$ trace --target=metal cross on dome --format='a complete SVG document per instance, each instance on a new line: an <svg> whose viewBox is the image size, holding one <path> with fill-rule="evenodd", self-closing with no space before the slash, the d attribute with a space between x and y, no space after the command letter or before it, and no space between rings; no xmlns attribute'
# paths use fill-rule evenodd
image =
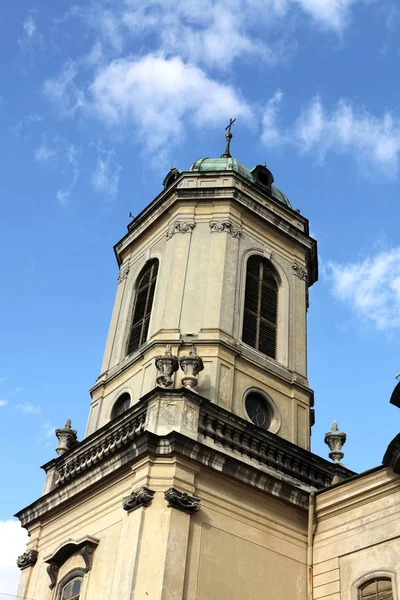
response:
<svg viewBox="0 0 400 600"><path fill-rule="evenodd" d="M230 120L230 121L228 125L225 129L226 130L230 133L231 133L231 128L234 123L236 120L236 118L232 119L231 117Z"/></svg>

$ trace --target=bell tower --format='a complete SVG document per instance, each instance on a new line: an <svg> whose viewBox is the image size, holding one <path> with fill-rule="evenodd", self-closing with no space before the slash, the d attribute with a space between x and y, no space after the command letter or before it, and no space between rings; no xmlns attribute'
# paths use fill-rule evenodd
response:
<svg viewBox="0 0 400 600"><path fill-rule="evenodd" d="M166 345L171 345L173 356L182 357L194 343L205 365L196 388L197 393L215 404L308 450L313 398L307 379L306 323L308 289L317 279L316 242L309 235L308 222L298 211L294 211L285 195L273 185L273 176L265 166L259 165L250 170L231 156L230 145L232 132L226 133L227 143L221 158L203 158L196 161L185 171L171 170L164 180L164 190L128 225L128 232L114 247L120 270L116 297L100 375L91 392L92 400L87 429L87 436L109 421L120 397L130 398L130 407L156 386L155 357L163 353ZM182 370L174 372L172 387L181 388Z"/></svg>
<svg viewBox="0 0 400 600"><path fill-rule="evenodd" d="M17 559L22 572L18 594L22 598L93 600L251 600L263 593L275 600L307 600L307 520L310 493L352 473L339 463L331 463L309 452L313 397L307 378L306 343L307 290L317 279L316 243L309 235L308 222L273 184L273 176L266 166L259 165L250 170L231 156L231 122L226 135L226 146L221 158L199 158L184 172L174 168L165 176L162 192L129 224L127 234L114 246L119 268L117 291L100 376L93 387L86 433L81 440L70 419L55 433L59 443L56 455L42 467L47 475L42 496L16 514L30 535L27 551Z"/></svg>

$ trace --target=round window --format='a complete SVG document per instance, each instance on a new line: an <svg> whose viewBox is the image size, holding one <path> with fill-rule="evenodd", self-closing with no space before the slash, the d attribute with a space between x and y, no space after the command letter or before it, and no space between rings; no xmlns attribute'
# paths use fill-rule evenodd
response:
<svg viewBox="0 0 400 600"><path fill-rule="evenodd" d="M245 399L245 408L248 416L254 424L265 429L269 429L273 417L272 410L268 402L264 396L256 392L249 392Z"/></svg>

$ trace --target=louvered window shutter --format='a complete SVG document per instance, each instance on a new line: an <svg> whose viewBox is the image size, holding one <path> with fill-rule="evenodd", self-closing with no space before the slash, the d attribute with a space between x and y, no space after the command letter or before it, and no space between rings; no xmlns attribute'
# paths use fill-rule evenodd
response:
<svg viewBox="0 0 400 600"><path fill-rule="evenodd" d="M360 588L359 593L359 600L393 600L392 583L390 579L386 578L377 578L365 584Z"/></svg>
<svg viewBox="0 0 400 600"><path fill-rule="evenodd" d="M128 355L135 351L145 342L147 338L150 319L153 302L158 270L158 261L154 260L148 262L139 276L137 286L134 304L132 321L128 343L127 350Z"/></svg>
<svg viewBox="0 0 400 600"><path fill-rule="evenodd" d="M270 357L276 358L277 321L278 299L278 284L273 269L267 260L259 256L253 256L248 259L246 278L245 296L242 341Z"/></svg>

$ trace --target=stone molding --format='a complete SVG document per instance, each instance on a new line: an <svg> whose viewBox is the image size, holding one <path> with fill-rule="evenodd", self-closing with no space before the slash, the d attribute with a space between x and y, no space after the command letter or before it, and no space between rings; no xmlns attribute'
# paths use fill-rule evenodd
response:
<svg viewBox="0 0 400 600"><path fill-rule="evenodd" d="M184 233L191 232L195 227L197 222L193 221L177 221L170 226L167 231L166 236L167 239L171 239L176 233L181 233L186 234Z"/></svg>
<svg viewBox="0 0 400 600"><path fill-rule="evenodd" d="M38 556L38 552L36 550L32 549L23 553L22 555L18 556L17 561L17 566L22 570L26 569L24 568L32 567L36 564Z"/></svg>
<svg viewBox="0 0 400 600"><path fill-rule="evenodd" d="M306 282L308 281L308 274L307 269L303 268L302 266L295 262L291 265L295 275Z"/></svg>
<svg viewBox="0 0 400 600"><path fill-rule="evenodd" d="M132 491L130 495L124 498L123 499L122 508L129 513L138 508L142 506L146 507L150 506L154 496L155 492L146 487L143 486L136 491Z"/></svg>
<svg viewBox="0 0 400 600"><path fill-rule="evenodd" d="M164 493L165 500L168 502L168 507L175 508L189 514L199 511L201 501L199 497L191 496L185 492L182 492L173 487L169 487Z"/></svg>
<svg viewBox="0 0 400 600"><path fill-rule="evenodd" d="M244 232L241 226L235 225L232 221L228 220L223 220L219 221L210 221L209 225L210 225L211 232L219 232L217 233L225 232L229 232L233 237L237 238Z"/></svg>
<svg viewBox="0 0 400 600"><path fill-rule="evenodd" d="M69 540L64 543L50 556L43 561L47 563L47 572L50 579L49 588L52 590L56 585L60 567L74 554L79 554L83 559L85 564L84 573L88 572L91 570L93 558L93 553L99 543L98 539L87 536L77 541Z"/></svg>

